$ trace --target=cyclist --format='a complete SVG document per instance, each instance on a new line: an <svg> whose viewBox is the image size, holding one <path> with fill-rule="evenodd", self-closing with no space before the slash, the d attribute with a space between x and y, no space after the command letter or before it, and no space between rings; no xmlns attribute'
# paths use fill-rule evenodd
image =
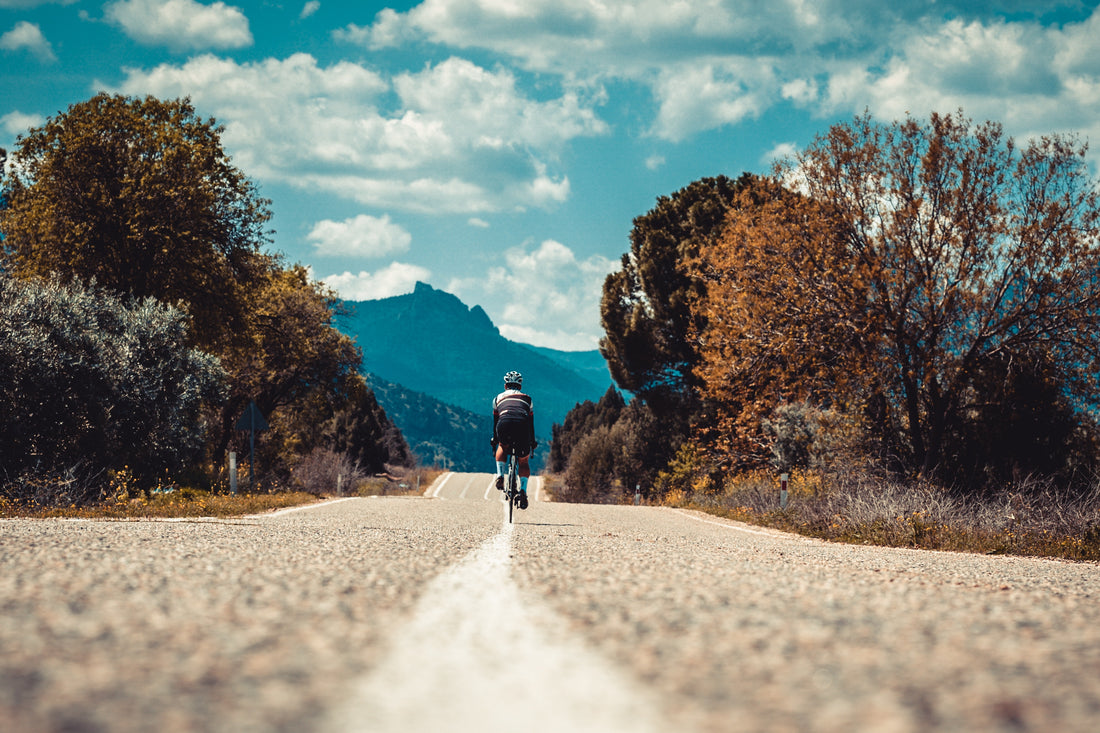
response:
<svg viewBox="0 0 1100 733"><path fill-rule="evenodd" d="M491 442L495 450L496 472L496 488L503 491L506 466L506 448L515 447L518 459L518 471L520 478L520 509L528 508L527 485L530 474L529 455L537 446L534 431L532 397L522 392L522 375L516 371L509 371L504 377L504 391L493 400L493 416L494 432Z"/></svg>

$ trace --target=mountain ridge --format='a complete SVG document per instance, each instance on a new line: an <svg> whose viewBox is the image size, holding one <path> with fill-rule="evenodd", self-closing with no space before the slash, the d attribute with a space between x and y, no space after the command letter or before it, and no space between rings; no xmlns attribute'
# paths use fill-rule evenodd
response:
<svg viewBox="0 0 1100 733"><path fill-rule="evenodd" d="M536 435L542 446L535 457L538 465L549 446L552 423L562 423L567 412L580 401L598 399L613 382L599 352L566 352L514 342L505 338L480 306L467 307L457 296L418 282L411 293L370 301L345 301L335 324L340 331L352 337L363 352L363 373L390 386L375 393L389 416L405 435L418 416L407 412L417 404L428 404L409 397L395 398L404 389L476 415L491 416L492 398L504 388L501 379L505 372L516 369L523 374L525 391L532 395L535 407ZM418 424L412 441L435 445L425 424ZM447 445L473 445L467 438L451 435ZM455 426L441 419L438 426L442 436ZM439 455L458 463L461 457L438 451ZM488 453L487 433L478 436ZM469 419L457 422L470 425Z"/></svg>

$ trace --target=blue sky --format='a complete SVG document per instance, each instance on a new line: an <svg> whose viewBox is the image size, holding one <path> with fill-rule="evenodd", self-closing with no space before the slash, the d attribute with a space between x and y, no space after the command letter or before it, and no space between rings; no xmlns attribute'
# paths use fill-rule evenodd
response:
<svg viewBox="0 0 1100 733"><path fill-rule="evenodd" d="M961 109L971 118L998 120L1017 138L1060 131L1100 141L1100 14L1090 2L810 0L431 0L419 3L150 0L0 0L0 146L11 149L17 136L99 91L170 98L190 96L200 113L224 124L223 145L273 204L276 249L351 300L407 293L419 279L483 307L507 338L564 349L596 348L601 281L628 249L632 220L665 196L701 177L767 171L773 159L802 147L832 124L866 110L882 121Z"/></svg>

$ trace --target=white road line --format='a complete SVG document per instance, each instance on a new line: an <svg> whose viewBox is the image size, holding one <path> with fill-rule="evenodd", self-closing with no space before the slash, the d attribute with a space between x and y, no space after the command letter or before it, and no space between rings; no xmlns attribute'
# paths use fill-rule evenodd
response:
<svg viewBox="0 0 1100 733"><path fill-rule="evenodd" d="M472 479L467 479L467 482L460 493L459 497L460 501L465 499L470 486L472 482Z"/></svg>
<svg viewBox="0 0 1100 733"><path fill-rule="evenodd" d="M452 472L448 472L438 479L434 485L434 490L430 485L427 491L431 494L425 494L434 498L438 498L441 490L444 486L455 474Z"/></svg>
<svg viewBox="0 0 1100 733"><path fill-rule="evenodd" d="M358 686L357 693L331 717L331 731L491 733L522 730L528 733L610 733L671 730L659 716L651 694L585 646L579 638L567 634L568 625L544 606L521 595L512 578L510 554L514 529L510 525L429 584L406 626L393 636L389 654Z"/></svg>
<svg viewBox="0 0 1100 733"><path fill-rule="evenodd" d="M717 526L732 530L769 537L775 539L781 538L807 542L812 544L816 544L817 540L790 533L779 531L767 531L754 529L735 524L705 519L694 515L682 509L674 509L675 512L690 519L703 523Z"/></svg>
<svg viewBox="0 0 1100 733"><path fill-rule="evenodd" d="M495 482L495 475L486 489L484 496L484 500L490 500L490 496L491 492L500 491L496 489Z"/></svg>
<svg viewBox="0 0 1100 733"><path fill-rule="evenodd" d="M359 497L346 497L338 499L286 508L270 513L251 515L247 515L251 518L262 517L275 517L294 512L326 507L336 504L351 500Z"/></svg>

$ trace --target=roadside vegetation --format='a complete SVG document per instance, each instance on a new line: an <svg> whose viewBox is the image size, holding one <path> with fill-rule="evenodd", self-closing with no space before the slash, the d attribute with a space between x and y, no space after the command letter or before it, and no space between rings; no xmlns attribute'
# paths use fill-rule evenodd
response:
<svg viewBox="0 0 1100 733"><path fill-rule="evenodd" d="M996 122L975 123L959 113L882 123L865 114L828 130L767 175L703 178L666 197L635 221L621 269L606 279L601 311L605 334L600 346L618 386L597 403L579 404L555 430L549 468L559 475L554 496L573 501L630 502L637 486L647 502L692 508L834 540L1100 560L1100 351L1095 338L1100 320L1100 190L1089 172L1085 145L1072 135L1055 135L1017 143ZM790 504L779 509L778 475L791 473Z"/></svg>
<svg viewBox="0 0 1100 733"><path fill-rule="evenodd" d="M24 488L24 500L0 495L0 518L45 518L134 519L192 517L238 517L344 497L397 496L419 496L443 471L433 468L391 467L392 472L369 474L348 463L344 455L334 454L330 456L313 456L295 476L290 486L259 486L256 491L243 491L233 494L225 486L208 489L186 488L173 483L159 484L147 493L135 487L129 474L121 472L112 476L107 496L99 501L67 504L56 499L66 491L64 486L44 486L51 480L40 476L34 479L37 485ZM35 499L36 492L50 499L41 502Z"/></svg>
<svg viewBox="0 0 1100 733"><path fill-rule="evenodd" d="M97 512L108 515L249 511L326 493L389 490L389 482L375 477L399 474L417 463L399 430L385 414L361 375L361 350L333 326L339 299L306 270L270 251L269 203L221 148L219 124L199 117L189 101L98 94L19 137L10 157L0 149L0 510L4 513ZM255 487L246 480L251 438L238 421L253 402L268 425L255 442ZM237 453L240 493L230 498L229 453ZM324 485L323 475L343 482Z"/></svg>

